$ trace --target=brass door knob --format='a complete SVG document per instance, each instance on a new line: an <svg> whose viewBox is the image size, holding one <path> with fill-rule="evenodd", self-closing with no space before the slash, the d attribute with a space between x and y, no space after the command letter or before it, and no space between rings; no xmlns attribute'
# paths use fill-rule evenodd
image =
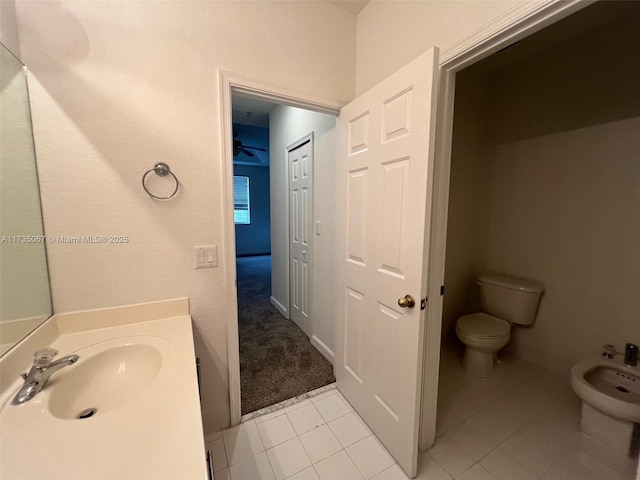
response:
<svg viewBox="0 0 640 480"><path fill-rule="evenodd" d="M415 305L415 300L413 296L409 294L408 294L398 300L398 305L402 308L413 308Z"/></svg>

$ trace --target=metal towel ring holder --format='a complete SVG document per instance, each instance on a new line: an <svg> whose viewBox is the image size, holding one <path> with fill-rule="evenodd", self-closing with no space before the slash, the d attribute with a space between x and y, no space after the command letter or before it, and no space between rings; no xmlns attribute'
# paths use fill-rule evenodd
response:
<svg viewBox="0 0 640 480"><path fill-rule="evenodd" d="M147 194L156 199L165 200L172 198L177 192L179 188L179 181L175 174L171 171L169 165L165 163L161 162L157 162L152 169L145 172L142 178L142 185ZM175 181L175 188L173 192L167 196L158 196L150 192L147 187L145 182L147 177L151 172L155 172L158 176L163 177L167 175L171 175Z"/></svg>

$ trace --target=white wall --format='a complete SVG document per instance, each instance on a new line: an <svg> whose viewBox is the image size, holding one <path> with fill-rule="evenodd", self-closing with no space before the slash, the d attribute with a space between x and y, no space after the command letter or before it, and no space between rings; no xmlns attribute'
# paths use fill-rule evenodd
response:
<svg viewBox="0 0 640 480"><path fill-rule="evenodd" d="M49 235L127 235L128 243L92 245L51 244L49 256L55 311L60 312L189 296L196 333L196 347L203 367L203 414L206 433L229 424L226 317L228 313L224 263L215 269L194 270L193 245L215 244L224 249L225 232L218 100L218 68L298 89L329 100L350 99L354 94L355 16L323 2L246 2L224 1L188 2L20 2L16 6L22 58L30 69L35 136L41 175L45 227ZM172 201L154 201L141 189L141 175L158 161L167 162L181 181L181 191Z"/></svg>
<svg viewBox="0 0 640 480"><path fill-rule="evenodd" d="M278 106L271 112L270 120L271 198L272 226L271 230L272 260L272 296L282 305L288 308L289 301L288 215L287 217L288 175L287 146L312 132L314 136L314 157L313 222L314 228L312 256L311 338L316 340L316 346L322 348L317 342L318 340L327 347L323 352L332 356L334 348L334 329L335 317L333 303L330 297L334 282L334 229L335 193L336 117L329 115L286 106ZM320 221L319 235L315 233L315 221Z"/></svg>
<svg viewBox="0 0 640 480"><path fill-rule="evenodd" d="M373 0L358 15L357 22L356 93L361 94L373 86L432 46L438 46L441 51L524 0L432 0L410 1L381 1Z"/></svg>
<svg viewBox="0 0 640 480"><path fill-rule="evenodd" d="M482 252L470 250L471 245L456 238L463 230L449 230L447 260L460 255L475 260L461 276L475 274L480 257L483 269L541 281L546 289L536 321L532 327L514 329L509 348L516 355L566 374L573 364L600 351L601 344L612 343L623 349L625 342L640 342L640 323L636 321L640 306L640 202L640 98L634 94L640 81L640 65L625 60L636 54L637 37L640 21L636 20L600 28L584 36L515 64L511 69L492 74L489 92L483 92L480 84L468 83L460 99L489 94L489 108L475 110L477 124L491 122L485 140L488 146L477 154L453 156L454 171L466 168L468 173L483 167L489 174L489 196L475 208L472 200L479 190L467 187L464 182L452 185L452 196L468 194L466 213L452 207L450 214L451 224L456 225L455 215L479 218L486 227L478 236ZM474 111L472 103L467 103L469 115ZM455 298L445 296L445 302L456 302ZM447 328L452 329L455 323L445 321ZM469 227L463 234L472 234Z"/></svg>

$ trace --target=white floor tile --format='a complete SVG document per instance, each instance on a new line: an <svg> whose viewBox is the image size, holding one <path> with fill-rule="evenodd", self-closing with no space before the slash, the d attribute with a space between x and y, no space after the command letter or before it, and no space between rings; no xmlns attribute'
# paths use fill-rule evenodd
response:
<svg viewBox="0 0 640 480"><path fill-rule="evenodd" d="M537 480L536 476L517 462L498 450L495 450L485 457L480 463L484 468L498 480Z"/></svg>
<svg viewBox="0 0 640 480"><path fill-rule="evenodd" d="M229 465L232 465L263 451L264 448L257 428L255 422L251 421L246 424L241 424L242 428L234 427L233 433L227 434L223 434L223 439Z"/></svg>
<svg viewBox="0 0 640 480"><path fill-rule="evenodd" d="M211 454L212 463L213 463L214 472L222 469L228 466L225 449L222 437L218 439L213 441L206 444L206 448L208 449Z"/></svg>
<svg viewBox="0 0 640 480"><path fill-rule="evenodd" d="M430 455L426 452L419 454L418 467L418 474L416 479L423 480L452 480L452 478Z"/></svg>
<svg viewBox="0 0 640 480"><path fill-rule="evenodd" d="M274 480L274 474L264 451L256 455L230 466L229 469L232 480Z"/></svg>
<svg viewBox="0 0 640 480"><path fill-rule="evenodd" d="M220 438L222 438L222 431L219 431L205 436L205 443L207 443L211 442Z"/></svg>
<svg viewBox="0 0 640 480"><path fill-rule="evenodd" d="M572 425L561 418L544 412L518 431L518 435L525 439L532 445L542 452L556 460L565 454L571 446L576 444L580 440L579 425Z"/></svg>
<svg viewBox="0 0 640 480"><path fill-rule="evenodd" d="M239 431L244 430L250 428L255 425L255 420L250 420L241 423L232 427L230 427L222 432L223 437L235 434Z"/></svg>
<svg viewBox="0 0 640 480"><path fill-rule="evenodd" d="M574 454L579 452L589 456L606 467L618 473L623 479L632 479L637 480L636 477L638 463L637 458L633 459L602 444L585 434L581 434L579 439L567 453L573 452Z"/></svg>
<svg viewBox="0 0 640 480"><path fill-rule="evenodd" d="M311 398L307 398L307 399L297 402L289 406L285 409L285 412L288 413L303 407L307 405L312 404Z"/></svg>
<svg viewBox="0 0 640 480"><path fill-rule="evenodd" d="M479 464L476 464L470 468L457 478L457 480L495 480L495 478L485 469Z"/></svg>
<svg viewBox="0 0 640 480"><path fill-rule="evenodd" d="M354 411L353 407L351 405L344 395L338 390L336 388L336 395L343 401L350 411Z"/></svg>
<svg viewBox="0 0 640 480"><path fill-rule="evenodd" d="M493 404L469 420L469 425L497 445L503 442L521 428L531 421L535 417L536 412L512 399L507 398Z"/></svg>
<svg viewBox="0 0 640 480"><path fill-rule="evenodd" d="M214 473L214 480L231 480L231 479L228 467L224 469Z"/></svg>
<svg viewBox="0 0 640 480"><path fill-rule="evenodd" d="M256 424L264 423L265 422L272 419L286 414L286 413L285 409L280 409L260 416L255 419Z"/></svg>
<svg viewBox="0 0 640 480"><path fill-rule="evenodd" d="M357 416L356 414L352 412L336 419L332 421L328 424L342 446L347 447L360 440L370 435L370 431Z"/></svg>
<svg viewBox="0 0 640 480"><path fill-rule="evenodd" d="M393 459L373 435L372 435L348 447L345 450L365 479L370 479L395 463Z"/></svg>
<svg viewBox="0 0 640 480"><path fill-rule="evenodd" d="M276 480L282 480L295 474L312 465L299 439L295 438L270 449L266 452L275 476Z"/></svg>
<svg viewBox="0 0 640 480"><path fill-rule="evenodd" d="M468 425L464 424L450 432L443 438L449 438L474 460L478 461L494 449L495 449L496 445L480 433Z"/></svg>
<svg viewBox="0 0 640 480"><path fill-rule="evenodd" d="M318 400L314 400L313 403L326 422L329 422L344 415L349 413L350 409L340 397L334 393L334 394L324 397Z"/></svg>
<svg viewBox="0 0 640 480"><path fill-rule="evenodd" d="M311 401L309 403L298 409L288 412L287 415L297 434L301 435L320 426L325 424L325 421Z"/></svg>
<svg viewBox="0 0 640 480"><path fill-rule="evenodd" d="M321 480L363 480L362 476L353 462L344 450L343 450L315 464L315 468Z"/></svg>
<svg viewBox="0 0 640 480"><path fill-rule="evenodd" d="M540 450L528 441L520 434L516 433L502 444L502 445L497 449L519 463L528 470L538 477L542 476L555 462L555 458Z"/></svg>
<svg viewBox="0 0 640 480"><path fill-rule="evenodd" d="M323 425L300 436L299 438L312 463L316 463L340 451L342 448L338 440L331 431L327 425Z"/></svg>
<svg viewBox="0 0 640 480"><path fill-rule="evenodd" d="M450 439L443 438L442 440L438 439L433 447L429 451L430 456L451 475L455 478L471 467L475 462L475 460Z"/></svg>
<svg viewBox="0 0 640 480"><path fill-rule="evenodd" d="M410 480L406 475L402 469L398 464L395 464L390 467L377 475L372 480Z"/></svg>
<svg viewBox="0 0 640 480"><path fill-rule="evenodd" d="M620 480L623 478L615 472L606 468L601 465L594 466L589 460L571 457L555 463L541 478L543 480ZM628 479L631 480L633 476Z"/></svg>
<svg viewBox="0 0 640 480"><path fill-rule="evenodd" d="M293 428L286 414L285 415L277 416L257 425L257 427L265 449L271 448L286 441L296 437L296 433Z"/></svg>
<svg viewBox="0 0 640 480"><path fill-rule="evenodd" d="M286 480L320 480L316 471L314 467L312 466L292 476L287 478Z"/></svg>
<svg viewBox="0 0 640 480"><path fill-rule="evenodd" d="M329 389L326 391L311 397L310 396L310 400L314 402L327 397L333 395L338 392L337 388L331 388L333 389Z"/></svg>

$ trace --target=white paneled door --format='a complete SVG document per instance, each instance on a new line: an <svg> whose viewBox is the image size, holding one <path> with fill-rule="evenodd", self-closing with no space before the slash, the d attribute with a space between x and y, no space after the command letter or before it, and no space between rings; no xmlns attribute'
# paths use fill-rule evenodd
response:
<svg viewBox="0 0 640 480"><path fill-rule="evenodd" d="M309 295L310 297L310 273L312 240L311 242L312 225L312 182L313 162L312 141L310 136L288 149L289 173L290 217L290 315L292 320L304 331L307 336L311 336Z"/></svg>
<svg viewBox="0 0 640 480"><path fill-rule="evenodd" d="M335 365L338 387L410 477L415 477L417 469L422 363L426 312L421 309L421 299L425 297L427 267L425 253L429 239L428 219L434 156L435 105L437 92L437 49L431 49L343 108L339 120L339 148L337 162L337 323Z"/></svg>

